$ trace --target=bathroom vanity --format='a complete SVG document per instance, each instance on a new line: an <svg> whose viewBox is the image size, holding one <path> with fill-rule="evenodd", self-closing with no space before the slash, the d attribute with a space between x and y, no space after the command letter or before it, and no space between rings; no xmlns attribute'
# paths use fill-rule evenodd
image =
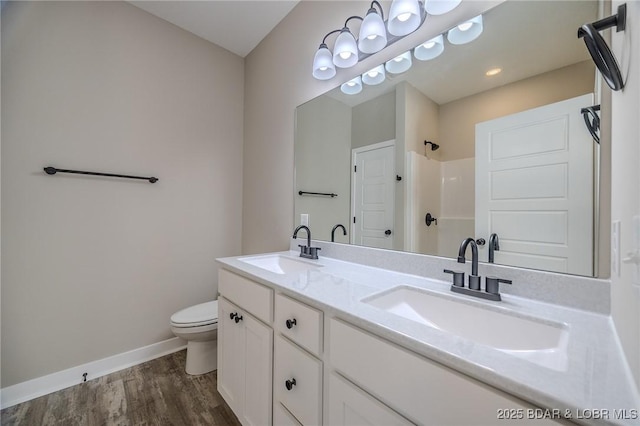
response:
<svg viewBox="0 0 640 426"><path fill-rule="evenodd" d="M390 252L319 242L325 255L316 260L301 259L295 251L218 259L220 303L218 389L243 424L312 425L391 424L478 425L522 423L527 424L638 424L640 403L609 317L600 312L516 296L521 287L536 288L536 282L515 282L500 302L486 301L452 293L445 273L432 274L433 278L401 272L401 264L389 269L374 267L376 255ZM456 265L452 260L397 253L412 262ZM549 279L553 274L526 271L520 280Z"/></svg>

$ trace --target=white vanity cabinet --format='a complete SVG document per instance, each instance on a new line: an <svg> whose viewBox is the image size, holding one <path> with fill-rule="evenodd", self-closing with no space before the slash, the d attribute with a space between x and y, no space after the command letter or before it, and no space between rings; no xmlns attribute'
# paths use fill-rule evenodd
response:
<svg viewBox="0 0 640 426"><path fill-rule="evenodd" d="M448 425L494 424L501 423L500 414L509 416L504 422L520 424L557 424L552 420L527 420L527 410L535 408L520 400L441 365L379 338L337 319L331 319L329 323L328 340L329 361L333 369L329 392L329 418L341 424L341 413L346 413L345 405L349 406L350 415L371 416L374 408L388 417L390 424L406 424L404 419L395 412L418 424L443 426ZM345 381L336 372L352 381L357 387ZM333 395L337 388L343 397ZM352 387L344 391L347 385Z"/></svg>
<svg viewBox="0 0 640 426"><path fill-rule="evenodd" d="M218 390L243 425L287 425L291 426L377 424L404 426L414 424L438 426L505 423L545 425L568 424L569 421L530 417L537 407L392 342L342 319L335 317L336 313L315 307L282 293L278 287L267 286L221 268L219 273L218 374Z"/></svg>
<svg viewBox="0 0 640 426"><path fill-rule="evenodd" d="M408 426L413 424L388 407L342 377L334 372L332 372L329 381L329 415L328 424L334 426L371 425L402 426Z"/></svg>
<svg viewBox="0 0 640 426"><path fill-rule="evenodd" d="M320 358L322 354L322 344L323 312L281 294L277 294L275 298L275 315L274 328L278 333L275 338L274 353L274 416L296 421L303 425L322 425L323 363ZM295 419L291 419L284 414L291 414Z"/></svg>
<svg viewBox="0 0 640 426"><path fill-rule="evenodd" d="M218 367L217 386L218 390L243 425L272 425L272 376L273 354L273 331L270 326L273 302L273 290L222 269L219 274L218 331Z"/></svg>

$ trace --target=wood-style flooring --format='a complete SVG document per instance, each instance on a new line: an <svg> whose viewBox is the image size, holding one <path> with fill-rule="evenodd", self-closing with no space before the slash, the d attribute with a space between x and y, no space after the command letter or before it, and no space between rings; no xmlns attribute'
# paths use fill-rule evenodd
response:
<svg viewBox="0 0 640 426"><path fill-rule="evenodd" d="M234 426L241 425L217 391L217 371L197 376L189 376L184 371L186 351L181 351L151 361L10 407L0 411L0 425L38 426L43 425L86 426L101 425L143 425L150 426L173 425L177 426L216 425Z"/></svg>

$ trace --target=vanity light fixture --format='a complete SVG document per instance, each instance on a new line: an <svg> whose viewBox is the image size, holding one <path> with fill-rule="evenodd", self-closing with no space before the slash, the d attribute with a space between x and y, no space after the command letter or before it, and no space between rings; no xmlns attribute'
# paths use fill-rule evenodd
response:
<svg viewBox="0 0 640 426"><path fill-rule="evenodd" d="M455 45L465 44L474 40L480 36L483 30L483 22L482 15L479 15L467 21L462 23L448 31L447 38L449 42Z"/></svg>
<svg viewBox="0 0 640 426"><path fill-rule="evenodd" d="M384 21L384 16L382 7L378 1L374 0L371 5L361 25L358 40L358 47L363 53L370 54L375 53L383 49L387 44L387 32ZM378 5L379 11L375 8L374 5Z"/></svg>
<svg viewBox="0 0 640 426"><path fill-rule="evenodd" d="M489 77L494 76L500 73L501 73L502 69L500 67L496 67L486 71L485 75Z"/></svg>
<svg viewBox="0 0 640 426"><path fill-rule="evenodd" d="M462 0L425 0L425 10L428 14L433 15L441 15L449 12L455 8L460 4Z"/></svg>
<svg viewBox="0 0 640 426"><path fill-rule="evenodd" d="M390 8L389 17L387 28L390 34L397 36L404 36L418 29L422 22L421 5L418 0L393 0Z"/></svg>
<svg viewBox="0 0 640 426"><path fill-rule="evenodd" d="M341 91L348 95L354 95L360 93L362 90L362 81L360 76L356 76L356 77L341 85Z"/></svg>
<svg viewBox="0 0 640 426"><path fill-rule="evenodd" d="M344 68L348 68L354 66L358 61L358 46L355 38L348 27L348 22L352 19L358 19L362 20L362 18L358 16L351 16L345 21L345 25L340 31L340 33L335 43L333 57L333 62L337 67Z"/></svg>
<svg viewBox="0 0 640 426"><path fill-rule="evenodd" d="M437 57L444 52L444 39L442 34L441 34L434 38L433 38L418 46L414 50L414 54L415 58L424 61L433 59Z"/></svg>
<svg viewBox="0 0 640 426"><path fill-rule="evenodd" d="M362 75L362 83L369 85L376 85L380 84L385 81L386 76L385 73L385 69L383 65L378 65L378 66L370 70Z"/></svg>
<svg viewBox="0 0 640 426"><path fill-rule="evenodd" d="M412 66L411 53L412 52L408 51L386 62L385 66L385 70L393 74L398 74L406 71Z"/></svg>
<svg viewBox="0 0 640 426"><path fill-rule="evenodd" d="M328 80L332 78L336 75L336 71L332 54L325 42L328 36L341 30L334 30L325 35L314 57L313 66L313 71L312 73L315 78L319 80Z"/></svg>

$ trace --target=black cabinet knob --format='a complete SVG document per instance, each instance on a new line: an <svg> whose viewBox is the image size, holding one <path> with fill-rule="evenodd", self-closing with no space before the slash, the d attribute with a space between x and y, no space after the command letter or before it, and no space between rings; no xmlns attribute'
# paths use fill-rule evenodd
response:
<svg viewBox="0 0 640 426"><path fill-rule="evenodd" d="M236 313L231 313L229 316L232 321L238 314Z"/></svg>
<svg viewBox="0 0 640 426"><path fill-rule="evenodd" d="M288 329L292 329L297 323L296 319L295 318L293 319L287 319L286 322L286 326Z"/></svg>
<svg viewBox="0 0 640 426"><path fill-rule="evenodd" d="M288 391L291 391L292 389L296 384L296 380L297 379L293 378L289 380L286 380L285 382L285 386Z"/></svg>
<svg viewBox="0 0 640 426"><path fill-rule="evenodd" d="M238 323L244 318L240 315L236 314L235 318L234 319L236 323Z"/></svg>
<svg viewBox="0 0 640 426"><path fill-rule="evenodd" d="M385 233L386 236L391 235L392 231L390 230L386 230Z"/></svg>

